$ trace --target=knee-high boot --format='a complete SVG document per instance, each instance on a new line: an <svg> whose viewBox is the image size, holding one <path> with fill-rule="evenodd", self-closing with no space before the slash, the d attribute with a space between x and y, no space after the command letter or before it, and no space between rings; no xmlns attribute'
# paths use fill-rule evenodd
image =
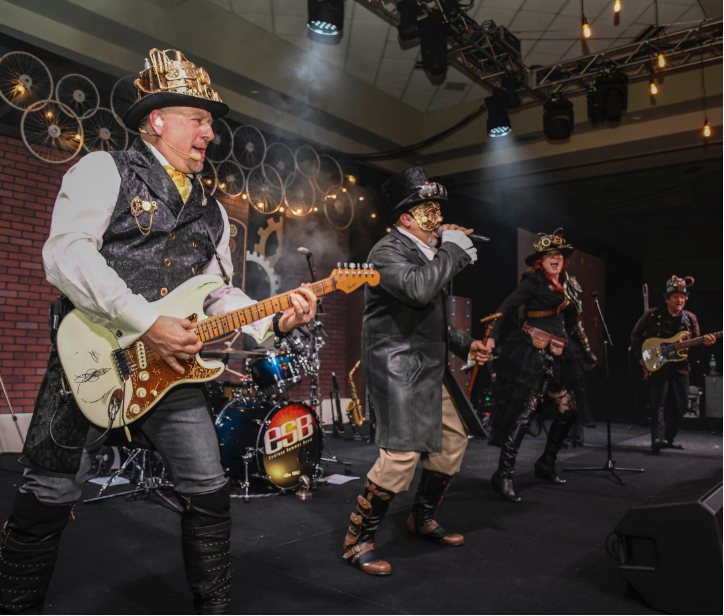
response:
<svg viewBox="0 0 724 616"><path fill-rule="evenodd" d="M543 455L535 462L535 477L545 479L556 484L564 484L565 480L561 479L557 474L555 468L555 463L557 454L562 447L566 437L571 427L577 419L578 412L574 410L569 410L562 413L557 413L550 427L546 444Z"/></svg>
<svg viewBox="0 0 724 616"><path fill-rule="evenodd" d="M343 558L351 565L370 575L384 576L392 574L390 564L379 558L375 551L374 543L375 535L384 517L395 494L367 480L364 494L357 499L357 513L352 513L350 517L350 525L343 544Z"/></svg>
<svg viewBox="0 0 724 616"><path fill-rule="evenodd" d="M11 514L0 535L0 614L40 614L55 565L59 547L61 532L67 527L73 504L54 505L41 502L33 492L24 492L18 491Z"/></svg>
<svg viewBox="0 0 724 616"><path fill-rule="evenodd" d="M434 518L436 509L443 499L443 495L449 487L451 476L423 468L411 513L407 521L407 530L410 535L442 545L449 546L464 546L464 538L461 534L447 533Z"/></svg>
<svg viewBox="0 0 724 616"><path fill-rule="evenodd" d="M498 468L491 478L491 483L493 491L505 499L512 502L520 502L521 498L514 492L513 481L515 461L521 444L529 425L535 410L535 405L529 405L507 431L502 439L501 449Z"/></svg>
<svg viewBox="0 0 724 616"><path fill-rule="evenodd" d="M197 614L224 614L229 612L231 607L231 567L230 544L231 532L230 499L230 483L228 482L214 492L177 497L183 508L182 515L182 549L187 579L194 596L194 603Z"/></svg>

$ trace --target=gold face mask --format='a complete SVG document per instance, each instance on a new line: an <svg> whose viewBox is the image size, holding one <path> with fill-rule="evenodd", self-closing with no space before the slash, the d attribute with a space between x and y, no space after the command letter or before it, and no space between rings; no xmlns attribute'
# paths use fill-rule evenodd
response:
<svg viewBox="0 0 724 616"><path fill-rule="evenodd" d="M413 207L409 211L419 226L422 231L429 232L433 231L439 227L443 220L441 213L439 202L435 201L427 201Z"/></svg>

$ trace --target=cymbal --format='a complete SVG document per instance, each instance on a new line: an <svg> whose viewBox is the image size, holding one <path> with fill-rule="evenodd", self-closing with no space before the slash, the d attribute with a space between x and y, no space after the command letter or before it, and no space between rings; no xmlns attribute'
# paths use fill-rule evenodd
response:
<svg viewBox="0 0 724 616"><path fill-rule="evenodd" d="M212 349L204 350L203 348L199 354L203 357L262 357L266 355L267 351L248 351L232 349Z"/></svg>

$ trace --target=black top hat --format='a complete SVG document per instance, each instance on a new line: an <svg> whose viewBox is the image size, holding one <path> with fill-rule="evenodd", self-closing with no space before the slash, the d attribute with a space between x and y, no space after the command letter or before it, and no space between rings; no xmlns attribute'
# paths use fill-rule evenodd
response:
<svg viewBox="0 0 724 616"><path fill-rule="evenodd" d="M674 274L671 278L666 280L666 289L663 296L667 300L673 293L681 293L688 297L689 293L688 287L692 286L695 281L693 277L680 278Z"/></svg>
<svg viewBox="0 0 724 616"><path fill-rule="evenodd" d="M224 116L229 110L228 106L222 102L219 96L210 86L210 79L206 70L186 60L185 56L180 51L151 49L149 53L150 61L146 59L145 68L135 82L138 93L138 99L128 110L122 120L127 128L136 131L143 119L156 109L175 106L199 108L209 111L214 119Z"/></svg>
<svg viewBox="0 0 724 616"><path fill-rule="evenodd" d="M562 236L563 228L559 228L551 234L539 233L540 239L534 243L534 248L535 252L527 257L524 262L531 267L537 258L547 253L555 251L560 251L565 258L569 257L573 254L575 250L571 245L567 244L565 240Z"/></svg>
<svg viewBox="0 0 724 616"><path fill-rule="evenodd" d="M417 204L429 201L447 201L447 191L442 185L435 183L430 183L422 167L411 167L391 177L382 184L381 188L391 209L388 215L388 222L395 222L401 214L408 211Z"/></svg>

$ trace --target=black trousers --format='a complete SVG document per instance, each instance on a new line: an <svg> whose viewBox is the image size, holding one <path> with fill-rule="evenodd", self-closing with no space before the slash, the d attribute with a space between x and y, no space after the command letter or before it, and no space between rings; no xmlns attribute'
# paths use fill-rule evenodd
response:
<svg viewBox="0 0 724 616"><path fill-rule="evenodd" d="M680 420L687 408L689 384L689 375L680 372L677 367L666 365L659 370L650 374L648 381L648 391L651 416L651 430L652 442L658 439L664 439L671 442L679 432Z"/></svg>

